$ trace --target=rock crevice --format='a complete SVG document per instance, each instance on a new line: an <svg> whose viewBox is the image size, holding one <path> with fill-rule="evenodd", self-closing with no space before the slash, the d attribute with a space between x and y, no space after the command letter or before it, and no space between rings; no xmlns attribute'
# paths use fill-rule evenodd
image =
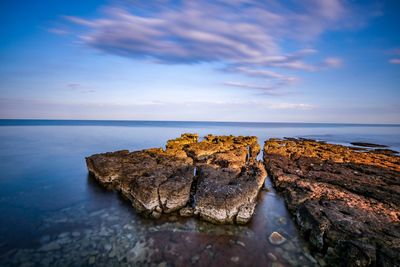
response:
<svg viewBox="0 0 400 267"><path fill-rule="evenodd" d="M326 263L332 266L399 266L400 262L400 190L400 157L359 150L349 147L308 140L289 139L289 140L271 139L264 144L264 163L275 187L283 196L289 210L294 217L302 234L310 243L319 257L323 257Z"/></svg>

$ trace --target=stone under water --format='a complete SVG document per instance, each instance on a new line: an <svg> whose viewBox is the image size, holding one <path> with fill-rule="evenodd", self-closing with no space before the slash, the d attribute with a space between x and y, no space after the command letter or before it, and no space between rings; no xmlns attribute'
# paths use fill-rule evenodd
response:
<svg viewBox="0 0 400 267"><path fill-rule="evenodd" d="M256 159L261 150L256 137L230 136L218 136L208 135L200 142L197 134L183 134L181 137L167 142L166 149L156 148L130 152L126 150L93 155L86 158L88 170L103 186L119 190L125 198L129 199L137 211L158 219L162 213L169 213L177 211L183 216L197 216L204 220L215 223L232 223L245 224L250 220L254 212L258 193L262 186L267 175L262 163Z"/></svg>
<svg viewBox="0 0 400 267"><path fill-rule="evenodd" d="M323 259L329 266L400 266L400 157L373 152L363 151L348 147L307 140L291 140L271 139L265 142L264 151L264 163L278 192L283 195L288 208L294 217L304 237L309 241L317 256Z"/></svg>

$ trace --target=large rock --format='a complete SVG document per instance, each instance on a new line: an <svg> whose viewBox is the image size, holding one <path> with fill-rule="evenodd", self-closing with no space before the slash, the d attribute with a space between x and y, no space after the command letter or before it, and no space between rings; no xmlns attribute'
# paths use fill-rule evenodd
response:
<svg viewBox="0 0 400 267"><path fill-rule="evenodd" d="M196 134L184 134L179 138L168 141L165 150L161 148L132 152L126 150L109 153L92 155L86 159L89 172L104 186L120 190L124 197L128 198L137 211L157 218L163 213L168 213L184 209L181 213L185 215L195 214L205 220L215 223L246 223L250 220L255 208L257 195L264 182L266 175L263 165L256 158L260 150L256 137L215 136L211 135L206 136L200 143ZM189 213L188 209L194 211Z"/></svg>
<svg viewBox="0 0 400 267"><path fill-rule="evenodd" d="M361 151L352 148L307 140L286 140L270 139L264 145L264 160L266 168L271 176L275 186L283 195L290 211L293 215L304 237L309 240L315 252L325 258L325 262L332 266L400 266L400 157Z"/></svg>

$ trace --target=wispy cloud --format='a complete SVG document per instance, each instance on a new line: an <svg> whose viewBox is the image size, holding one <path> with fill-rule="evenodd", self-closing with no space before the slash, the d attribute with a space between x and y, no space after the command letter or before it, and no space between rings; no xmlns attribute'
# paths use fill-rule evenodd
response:
<svg viewBox="0 0 400 267"><path fill-rule="evenodd" d="M75 107L75 106L99 108L103 107L112 108L123 107L128 108L145 107L152 108L156 107L160 108L165 107L169 108L178 106L185 107L189 106L194 107L194 106L199 107L241 107L246 108L256 106L268 109L313 109L316 107L310 104L300 103L272 102L264 100L248 101L236 100L238 101L163 101L158 100L142 101L129 101L125 103L117 102L116 103L110 102L100 102L94 101L90 102L84 101L61 101L57 99L48 99L26 98L21 99L7 98L0 98L0 104L5 105L35 105L42 106L46 105Z"/></svg>
<svg viewBox="0 0 400 267"><path fill-rule="evenodd" d="M330 68L331 67L335 68L338 67L342 66L343 62L344 61L340 58L334 57L328 57L330 58L326 58L323 63L323 66Z"/></svg>
<svg viewBox="0 0 400 267"><path fill-rule="evenodd" d="M271 79L287 83L292 83L298 80L297 79L296 77L286 76L268 69L262 69L250 68L242 66L238 67L236 67L229 69L234 72L238 72L249 76L255 77L259 77L267 79Z"/></svg>
<svg viewBox="0 0 400 267"><path fill-rule="evenodd" d="M389 63L394 64L400 64L400 58L393 58L389 60Z"/></svg>
<svg viewBox="0 0 400 267"><path fill-rule="evenodd" d="M76 89L81 86L79 83L68 83L66 86L71 89Z"/></svg>
<svg viewBox="0 0 400 267"><path fill-rule="evenodd" d="M392 59L391 57L388 61L388 63L398 65L396 64L400 64L400 48L394 48L396 49L389 50L388 49L387 54L391 55Z"/></svg>
<svg viewBox="0 0 400 267"><path fill-rule="evenodd" d="M46 30L48 31L48 32L59 35L69 35L70 33L70 31L65 29L59 28L50 28Z"/></svg>
<svg viewBox="0 0 400 267"><path fill-rule="evenodd" d="M290 109L307 110L313 109L315 108L313 105L302 103L280 103L276 104L270 104L270 108L273 109Z"/></svg>
<svg viewBox="0 0 400 267"><path fill-rule="evenodd" d="M223 62L230 70L246 75L276 82L276 88L291 84L296 78L281 73L289 70L316 71L330 67L338 67L343 63L340 58L329 57L321 62L312 62L308 57L318 52L314 49L310 49L308 44L326 31L359 26L366 16L360 17L356 6L346 1L336 0L310 0L293 2L289 5L274 0L264 1L241 0L231 1L222 0L214 1L186 1L180 2L164 0L160 1L128 1L122 5L115 4L106 8L102 18L88 19L71 16L65 18L87 29L80 37L81 41L87 45L108 53L131 57L156 60L161 63L172 64L207 62ZM293 41L294 51L286 51L281 44L286 41ZM254 89L266 90L255 85ZM270 69L279 69L279 73Z"/></svg>
<svg viewBox="0 0 400 267"><path fill-rule="evenodd" d="M69 83L65 85L68 86L66 87L73 91L83 93L94 93L97 91L93 89L90 89L86 88L79 83Z"/></svg>
<svg viewBox="0 0 400 267"><path fill-rule="evenodd" d="M248 89L252 89L261 90L263 94L270 95L280 95L283 93L276 91L277 87L275 86L264 86L253 84L248 84L239 82L227 81L228 82L224 82L223 85L231 87L234 87Z"/></svg>

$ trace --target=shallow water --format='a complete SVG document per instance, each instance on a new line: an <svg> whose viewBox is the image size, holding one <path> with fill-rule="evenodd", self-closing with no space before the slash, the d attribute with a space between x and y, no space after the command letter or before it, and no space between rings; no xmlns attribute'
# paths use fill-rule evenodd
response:
<svg viewBox="0 0 400 267"><path fill-rule="evenodd" d="M335 143L347 144L354 141L370 142L387 145L392 149L400 151L400 126L316 124L287 124L150 122L14 121L0 121L0 237L0 265L47 265L72 266L92 264L108 266L145 263L150 265L171 266L185 266L189 265L216 266L231 265L276 266L279 261L285 266L313 266L315 262L298 233L281 197L274 191L268 178L265 185L270 190L262 190L253 220L246 226L229 225L219 226L193 219L182 219L175 215L165 216L157 221L143 218L135 213L128 203L114 192L105 190L88 176L84 157L96 153L126 149L132 150L164 146L167 139L175 138L184 132L196 132L201 135L212 134L257 135L260 143L271 137L302 137L320 139ZM268 236L274 231L281 233L288 241L277 247L269 243Z"/></svg>

